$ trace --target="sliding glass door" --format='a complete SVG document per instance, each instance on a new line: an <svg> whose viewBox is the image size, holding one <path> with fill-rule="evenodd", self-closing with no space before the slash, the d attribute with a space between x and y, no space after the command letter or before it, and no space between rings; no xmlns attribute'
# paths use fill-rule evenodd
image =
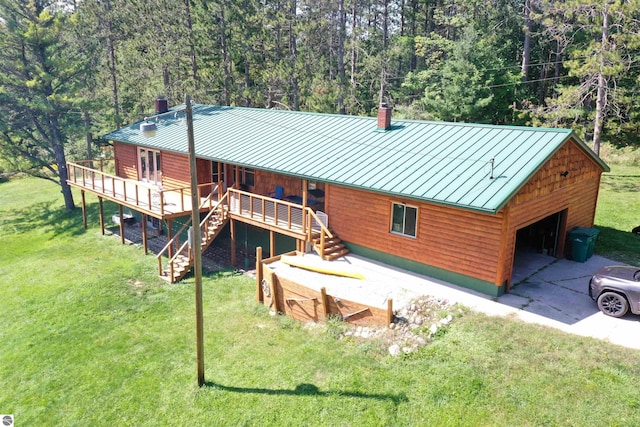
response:
<svg viewBox="0 0 640 427"><path fill-rule="evenodd" d="M160 151L143 148L138 148L139 180L153 184L160 185L162 178L160 156Z"/></svg>

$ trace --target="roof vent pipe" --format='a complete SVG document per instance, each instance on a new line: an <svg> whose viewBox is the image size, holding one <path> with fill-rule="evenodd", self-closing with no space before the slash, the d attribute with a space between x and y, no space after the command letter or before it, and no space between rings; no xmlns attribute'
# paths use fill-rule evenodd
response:
<svg viewBox="0 0 640 427"><path fill-rule="evenodd" d="M161 114L169 111L168 106L168 100L163 98L159 98L155 100L155 110L156 114Z"/></svg>
<svg viewBox="0 0 640 427"><path fill-rule="evenodd" d="M387 103L381 103L378 111L378 115L377 126L378 130L389 130L391 127L391 122L392 110Z"/></svg>

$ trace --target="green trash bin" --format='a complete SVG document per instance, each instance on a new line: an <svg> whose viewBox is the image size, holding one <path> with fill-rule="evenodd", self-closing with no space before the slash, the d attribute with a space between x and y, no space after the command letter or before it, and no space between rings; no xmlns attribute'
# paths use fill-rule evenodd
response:
<svg viewBox="0 0 640 427"><path fill-rule="evenodd" d="M572 259L579 262L584 262L592 256L594 252L595 244L596 239L599 233L599 230L594 228L576 227L569 231L569 238L571 242L571 247Z"/></svg>
<svg viewBox="0 0 640 427"><path fill-rule="evenodd" d="M583 263L587 261L588 256L587 255L588 251L589 243L588 239L583 235L579 235L572 238L571 241L571 252L572 260Z"/></svg>

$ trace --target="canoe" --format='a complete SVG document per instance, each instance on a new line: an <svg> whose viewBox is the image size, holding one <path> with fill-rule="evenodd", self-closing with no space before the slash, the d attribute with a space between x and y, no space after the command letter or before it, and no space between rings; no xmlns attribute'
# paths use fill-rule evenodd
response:
<svg viewBox="0 0 640 427"><path fill-rule="evenodd" d="M360 273L342 265L309 257L283 255L280 259L285 264L303 269L320 273L352 278L364 280L366 278Z"/></svg>

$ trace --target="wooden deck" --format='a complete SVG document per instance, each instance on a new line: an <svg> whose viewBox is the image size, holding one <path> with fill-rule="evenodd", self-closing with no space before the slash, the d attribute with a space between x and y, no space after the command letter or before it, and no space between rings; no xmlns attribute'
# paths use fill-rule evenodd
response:
<svg viewBox="0 0 640 427"><path fill-rule="evenodd" d="M187 215L192 211L192 207L190 187L169 188L165 189L143 182L120 177L86 166L74 163L67 163L69 174L67 182L72 186L112 201L140 212L157 218L166 219ZM210 209L216 203L219 196L218 183L207 183L198 186L198 191L201 210L205 211Z"/></svg>
<svg viewBox="0 0 640 427"><path fill-rule="evenodd" d="M246 223L277 232L296 238L310 239L311 233L321 231L321 224L316 215L310 215L310 209L301 205L239 190L229 189L229 213L233 218Z"/></svg>

